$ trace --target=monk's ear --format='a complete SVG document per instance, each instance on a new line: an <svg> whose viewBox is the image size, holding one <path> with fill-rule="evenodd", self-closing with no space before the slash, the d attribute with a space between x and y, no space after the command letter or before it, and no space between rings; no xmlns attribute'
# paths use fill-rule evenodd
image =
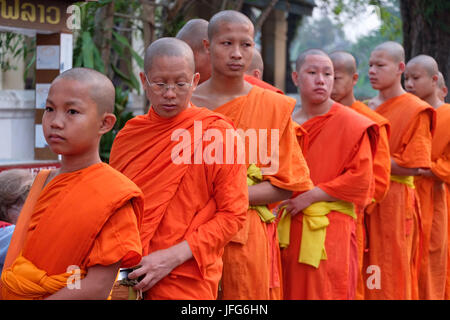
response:
<svg viewBox="0 0 450 320"><path fill-rule="evenodd" d="M116 116L112 113L105 112L102 118L101 124L99 132L102 135L108 132L113 129L114 126L116 121Z"/></svg>
<svg viewBox="0 0 450 320"><path fill-rule="evenodd" d="M252 73L254 77L259 79L262 80L262 75L260 70L258 69L254 69L252 72Z"/></svg>
<svg viewBox="0 0 450 320"><path fill-rule="evenodd" d="M292 80L297 87L299 86L298 81L298 75L297 71L293 71L291 75L292 79Z"/></svg>
<svg viewBox="0 0 450 320"><path fill-rule="evenodd" d="M195 90L198 85L200 78L200 72L199 74L198 72L194 74L193 83L192 88Z"/></svg>
<svg viewBox="0 0 450 320"><path fill-rule="evenodd" d="M139 73L139 74L142 86L144 87L142 88L145 88L146 82L145 74L142 72Z"/></svg>
<svg viewBox="0 0 450 320"><path fill-rule="evenodd" d="M354 87L358 81L359 77L358 73L354 73L352 77L352 83Z"/></svg>
<svg viewBox="0 0 450 320"><path fill-rule="evenodd" d="M405 71L406 67L405 63L402 61L400 62L399 62L398 66L398 70L401 74Z"/></svg>
<svg viewBox="0 0 450 320"><path fill-rule="evenodd" d="M433 75L431 79L432 79L433 86L436 87L437 85L438 79L438 75Z"/></svg>
<svg viewBox="0 0 450 320"><path fill-rule="evenodd" d="M207 52L207 54L210 54L210 43L207 39L203 39L203 45Z"/></svg>

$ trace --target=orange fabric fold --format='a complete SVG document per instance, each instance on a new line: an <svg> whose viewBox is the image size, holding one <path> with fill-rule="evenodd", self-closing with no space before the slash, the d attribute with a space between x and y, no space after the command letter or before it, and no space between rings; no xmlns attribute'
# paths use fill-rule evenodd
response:
<svg viewBox="0 0 450 320"><path fill-rule="evenodd" d="M312 118L301 125L308 133L307 146L304 150L306 160L310 169L312 182L333 197L362 206L366 204L368 198L372 195L370 187L373 182L373 154L376 150L378 138L378 126L371 120L335 102L328 113ZM317 269L311 266L297 262L301 244L303 225L303 213L298 214L291 219L290 242L289 246L281 251L284 286L284 295L286 299L353 299L356 289L357 253L356 247L352 244L355 240L355 220L349 216L332 210L327 216L329 224L326 230L325 248L327 253L327 260L323 260ZM299 139L300 143L305 144L305 139Z"/></svg>
<svg viewBox="0 0 450 320"><path fill-rule="evenodd" d="M249 138L245 139L246 157L246 165L253 163L262 169L263 179L269 181L272 185L284 189L299 192L311 189L313 185L309 177L309 171L300 148L296 140L294 123L290 117L295 105L295 99L266 90L254 85L250 92L245 96L238 97L215 109L215 111L225 115L232 120L235 126L245 132L249 130L256 130L258 138L258 143L251 145ZM271 288L270 284L277 283L272 277L275 269L270 267L280 263L278 241L270 242L266 223L262 222L255 210L247 210L247 226L225 247L224 258L224 267L222 279L223 300L234 299L281 299L282 288ZM249 150L254 146L259 156L256 160L249 159ZM260 154L266 157L270 156L272 153L277 155L272 162L265 164ZM271 168L278 169L266 174L264 168ZM268 139L259 139L265 132ZM278 154L271 146L279 147Z"/></svg>
<svg viewBox="0 0 450 320"><path fill-rule="evenodd" d="M365 287L365 299L407 299L418 298L417 276L418 250L420 243L420 237L421 219L415 191L406 185L391 180L389 191L381 202L375 204L367 220L369 250L365 256L363 271L370 266L376 266L380 273L375 275L364 273L364 282L379 276L381 288L375 286ZM390 149L391 158L400 166L408 168L430 168L431 162L431 141L435 126L435 112L428 104L411 94L406 93L399 96L389 99L375 110L388 120L391 124Z"/></svg>
<svg viewBox="0 0 450 320"><path fill-rule="evenodd" d="M86 270L90 267L99 264L109 265L121 261L122 267L129 267L135 265L140 261L142 250L138 232L138 228L143 207L143 198L140 189L124 176L106 164L100 163L75 172L59 174L44 187L34 205L27 206L23 208L32 212L23 212L25 218L29 217L27 223L19 223L16 228L17 236L13 241L25 239L22 246L14 243L12 248L20 248L23 257L36 267L26 275L32 276L40 273L34 271L41 270L49 277L66 273L69 267L75 266L81 270ZM20 296L20 292L11 291L3 287L2 292L3 298L16 298ZM15 276L14 269L9 269L9 282ZM16 262L20 255L9 259ZM18 279L24 274L18 273ZM17 255L14 249L11 254ZM22 297L27 298L28 294Z"/></svg>
<svg viewBox="0 0 450 320"><path fill-rule="evenodd" d="M147 292L144 297L150 299L216 299L222 268L223 247L244 224L248 200L245 165L237 162L236 144L224 140L220 142L224 160L231 147L234 153L233 163L208 163L202 160L196 161L196 155L204 155L210 144L206 138L207 132L218 132L225 137L226 131L234 129L231 123L222 116L206 109L191 106L175 117L168 119L160 118L151 107L149 113L129 120L124 128L118 133L112 148L110 160L111 165L133 180L142 190L145 196L145 206L141 236L145 255L170 247L184 240L188 242L194 257L176 268ZM173 160L172 153L177 149L186 161L179 163Z"/></svg>
<svg viewBox="0 0 450 320"><path fill-rule="evenodd" d="M445 296L445 284L447 276L448 228L448 207L445 183L450 183L450 130L447 129L450 122L450 104L445 104L436 109L436 116L437 120L435 133L432 140L431 167L432 172L443 180L439 181L425 177L416 177L415 184L420 201L422 228L422 236L423 242L420 255L419 276L419 298L429 300L443 300Z"/></svg>

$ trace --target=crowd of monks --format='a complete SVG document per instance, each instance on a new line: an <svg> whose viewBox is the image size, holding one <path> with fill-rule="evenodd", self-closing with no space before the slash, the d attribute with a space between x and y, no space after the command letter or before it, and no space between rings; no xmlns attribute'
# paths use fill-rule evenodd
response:
<svg viewBox="0 0 450 320"><path fill-rule="evenodd" d="M98 154L99 139L114 126L114 87L108 78L94 70L75 68L62 73L51 85L43 118L44 135L51 149L62 156L60 169L40 172L36 178L18 220L5 262L0 284L2 299L103 299L109 296L119 268L134 268L127 278L138 280L134 287L146 299L302 300L307 299L372 300L377 299L448 299L450 295L449 249L450 149L450 105L445 103L447 88L435 60L427 55L416 56L406 63L403 46L395 42L380 43L370 54L369 80L378 95L365 101L358 101L352 92L358 78L356 59L348 52L336 51L329 54L319 49L308 49L298 56L292 78L299 91L301 108L294 110L297 101L262 80L263 62L255 47L253 24L243 13L229 10L219 12L208 21L197 19L188 21L175 38L160 38L146 49L141 81L151 105L148 113L129 120L113 141L109 164L102 163ZM229 130L244 132L255 130L257 137L272 143L252 145L251 139L237 135L234 139L223 139ZM216 157L219 149L232 161L196 161L199 149ZM239 162L239 143L244 145L246 160ZM253 148L267 157L248 158ZM201 137L191 140L180 149L180 143L187 137ZM211 150L212 136L220 146ZM190 161L174 161L181 154ZM276 163L276 172L268 171Z"/></svg>

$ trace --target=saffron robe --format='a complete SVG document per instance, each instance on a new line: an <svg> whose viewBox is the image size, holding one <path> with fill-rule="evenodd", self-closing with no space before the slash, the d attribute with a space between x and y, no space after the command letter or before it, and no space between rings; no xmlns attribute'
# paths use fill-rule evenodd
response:
<svg viewBox="0 0 450 320"><path fill-rule="evenodd" d="M374 121L379 127L379 137L377 145L377 150L374 156L373 164L374 184L374 192L369 205L365 208L360 208L360 209L357 215L356 236L356 244L358 248L358 269L359 267L357 289L355 300L364 300L364 283L362 274L363 270L363 261L364 253L367 248L365 221L364 216L370 213L373 206L372 202L380 202L385 196L389 188L390 182L390 174L391 164L389 148L390 125L389 121L360 101L355 101L350 107L350 108Z"/></svg>
<svg viewBox="0 0 450 320"><path fill-rule="evenodd" d="M130 267L136 265L142 257L142 248L139 236L139 229L143 208L143 198L141 190L128 179L105 163L99 163L74 172L58 174L42 190L38 190L38 198L33 200L33 205L25 203L19 218L2 275L2 299L42 299L56 292L49 291L37 297L32 291L22 289L35 277L35 272L42 270L48 278L66 273L70 266L77 266L82 272L95 265L110 265L121 261L121 267ZM14 263L23 257L37 269L33 272L15 267ZM35 284L45 286L45 277Z"/></svg>
<svg viewBox="0 0 450 320"><path fill-rule="evenodd" d="M248 201L248 195L245 164L237 164L235 151L231 164L225 161L226 153L234 148L234 144L226 141L226 130L232 130L233 126L222 116L206 109L191 106L176 116L168 119L162 118L151 107L148 114L132 118L118 134L113 144L110 161L112 165L131 179L143 190L145 197L145 206L141 236L145 256L160 249L165 249L186 240L192 252L193 257L173 270L144 294L145 299L216 299L222 270L222 257L224 245L243 227ZM217 136L215 142L220 141L218 147L223 148L224 159L222 163L214 161L208 163L207 158L195 158L205 156L209 144L207 134L217 132L223 139ZM185 161L179 162L173 156L183 154ZM216 155L220 153L217 148Z"/></svg>
<svg viewBox="0 0 450 320"><path fill-rule="evenodd" d="M244 75L244 80L253 85L255 85L264 89L266 89L282 94L284 94L283 91L272 85L264 81L252 76L248 75Z"/></svg>
<svg viewBox="0 0 450 320"><path fill-rule="evenodd" d="M445 187L445 183L450 184L450 131L448 127L450 123L450 104L445 104L436 109L436 130L432 140L431 167L432 172L442 181L435 181L434 179L419 176L415 178L415 184L420 201L422 229L422 243L420 255L419 276L419 298L429 300L443 300L445 295L445 285L447 274L448 230L448 210L447 197Z"/></svg>
<svg viewBox="0 0 450 320"><path fill-rule="evenodd" d="M420 217L415 194L415 190L403 183L391 181L389 191L383 200L375 205L367 220L369 248L364 260L365 299L410 299L417 295L417 257L419 242ZM431 162L431 141L435 123L435 113L432 107L412 94L406 93L390 99L379 105L376 111L389 120L391 124L390 151L392 157L399 166L407 168L430 168Z"/></svg>
<svg viewBox="0 0 450 320"><path fill-rule="evenodd" d="M372 192L370 187L373 182L373 154L376 150L378 135L378 126L371 120L335 102L328 113L312 118L301 125L308 133L308 143L300 139L299 143L305 146L304 151L314 184L333 197L352 203L357 206L365 206ZM302 236L303 224L303 212L291 218L290 241L289 246L281 251L283 272L284 294L285 299L350 299L354 296L356 289L357 257L357 250L351 243L352 233L354 237L356 223L354 219L348 215L333 211L326 215L330 222L326 230L325 248L327 255L327 260L321 261L317 269L309 265L299 263L298 259Z"/></svg>
<svg viewBox="0 0 450 320"><path fill-rule="evenodd" d="M247 95L236 98L213 110L230 118L236 127L249 134L249 138L245 138L246 160L247 165L253 163L262 169L263 179L268 181L273 185L282 189L300 192L310 190L313 186L309 176L309 170L303 157L302 152L296 140L294 125L291 115L295 105L295 99L266 90L254 85ZM225 248L224 257L224 267L222 279L222 299L226 300L237 299L250 300L265 299L282 299L282 294L281 290L282 286L278 240L275 223L263 223L255 210L250 209L247 213L246 225L230 242ZM251 139L251 134L256 132L257 142ZM279 147L279 152L273 151L273 147ZM272 160L268 159L269 155L273 155ZM263 169L272 168L267 171Z"/></svg>

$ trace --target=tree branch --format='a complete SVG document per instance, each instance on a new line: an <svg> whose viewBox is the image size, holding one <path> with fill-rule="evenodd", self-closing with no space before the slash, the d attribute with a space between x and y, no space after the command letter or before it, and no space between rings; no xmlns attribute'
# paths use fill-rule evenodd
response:
<svg viewBox="0 0 450 320"><path fill-rule="evenodd" d="M260 31L265 21L275 6L278 2L278 0L271 0L271 1L258 18L255 24L255 32Z"/></svg>

